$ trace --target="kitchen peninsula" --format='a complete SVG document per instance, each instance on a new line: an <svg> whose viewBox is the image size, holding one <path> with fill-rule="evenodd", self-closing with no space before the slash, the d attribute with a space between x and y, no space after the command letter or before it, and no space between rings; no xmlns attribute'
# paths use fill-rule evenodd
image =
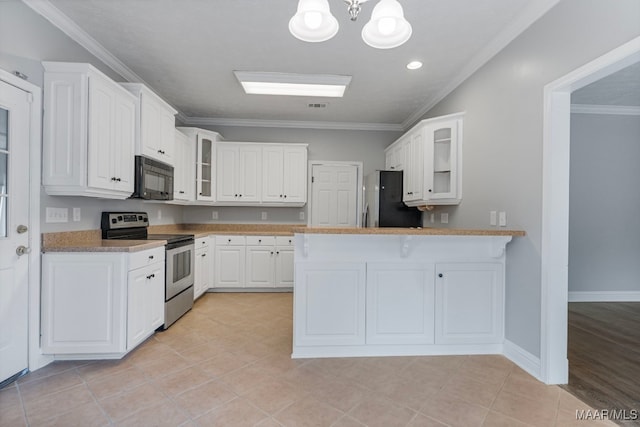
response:
<svg viewBox="0 0 640 427"><path fill-rule="evenodd" d="M494 229L476 230L425 228L294 228L295 261L293 358L367 356L460 354L503 354L504 331L505 249L512 238L526 235L523 231Z"/></svg>

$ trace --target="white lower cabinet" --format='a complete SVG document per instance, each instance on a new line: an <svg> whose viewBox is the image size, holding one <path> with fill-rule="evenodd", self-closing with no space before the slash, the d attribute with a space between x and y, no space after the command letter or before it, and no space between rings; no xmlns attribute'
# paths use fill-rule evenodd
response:
<svg viewBox="0 0 640 427"><path fill-rule="evenodd" d="M294 330L294 339L297 346L360 345L365 343L365 304L366 282L366 263L337 263L310 262L302 264L302 268L296 271L296 288L294 294L294 316L296 323Z"/></svg>
<svg viewBox="0 0 640 427"><path fill-rule="evenodd" d="M153 333L156 329L164 324L164 300L165 282L164 277L165 267L164 262L157 262L147 267L142 267L128 272L127 321L127 350L133 349Z"/></svg>
<svg viewBox="0 0 640 427"><path fill-rule="evenodd" d="M293 236L276 236L275 279L274 286L278 288L289 288L294 286L294 253Z"/></svg>
<svg viewBox="0 0 640 427"><path fill-rule="evenodd" d="M212 286L213 261L210 246L210 237L203 237L195 240L195 256L194 279L194 300L201 296L204 293Z"/></svg>
<svg viewBox="0 0 640 427"><path fill-rule="evenodd" d="M438 344L461 344L502 343L504 334L503 327L504 322L502 265L497 263L449 263L436 265L435 306L435 339Z"/></svg>
<svg viewBox="0 0 640 427"><path fill-rule="evenodd" d="M215 236L215 262L214 285L218 288L239 288L244 287L245 277L244 278L245 268L246 245L244 236Z"/></svg>
<svg viewBox="0 0 640 427"><path fill-rule="evenodd" d="M271 236L247 236L246 239L247 244L246 249L246 287L259 287L270 288L274 286L275 274L275 237Z"/></svg>
<svg viewBox="0 0 640 427"><path fill-rule="evenodd" d="M293 236L215 236L216 247L214 268L216 272L213 287L218 288L265 288L293 288L294 256Z"/></svg>
<svg viewBox="0 0 640 427"><path fill-rule="evenodd" d="M296 263L296 279L294 297L294 353L317 356L372 355L387 351L394 346L406 346L407 350L392 350L397 354L410 354L414 351L439 354L446 353L447 345L501 345L504 339L503 278L503 263L467 263L391 262L353 263L308 261ZM312 351L308 354L303 348L307 347L325 347L320 353ZM334 346L347 346L357 353L343 353Z"/></svg>
<svg viewBox="0 0 640 427"><path fill-rule="evenodd" d="M53 354L58 359L97 359L120 358L149 336L164 323L164 266L165 254L164 247L133 253L45 253L42 257L42 348L44 354Z"/></svg>
<svg viewBox="0 0 640 427"><path fill-rule="evenodd" d="M367 343L376 344L432 344L434 340L434 273L433 266L428 264L388 263L367 264L366 309Z"/></svg>

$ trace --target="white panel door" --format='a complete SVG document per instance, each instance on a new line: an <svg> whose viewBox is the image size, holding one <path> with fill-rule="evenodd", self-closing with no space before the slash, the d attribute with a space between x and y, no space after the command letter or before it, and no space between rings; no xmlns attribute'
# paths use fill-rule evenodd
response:
<svg viewBox="0 0 640 427"><path fill-rule="evenodd" d="M284 197L283 184L284 161L283 152L283 148L280 146L265 146L262 153L263 163L263 176L262 199L263 202L283 202Z"/></svg>
<svg viewBox="0 0 640 427"><path fill-rule="evenodd" d="M274 287L275 250L273 246L247 246L246 251L246 287Z"/></svg>
<svg viewBox="0 0 640 427"><path fill-rule="evenodd" d="M358 167L353 165L312 165L311 225L323 227L355 227L357 223L357 214L358 192L357 183Z"/></svg>
<svg viewBox="0 0 640 427"><path fill-rule="evenodd" d="M293 247L276 247L275 284L276 287L293 287L294 281L294 251Z"/></svg>
<svg viewBox="0 0 640 427"><path fill-rule="evenodd" d="M29 113L30 109L27 93L8 84L0 81L0 382L26 369L28 364L28 255L18 256L16 249L20 246L28 247L30 241L28 229L18 233L18 226L29 226Z"/></svg>
<svg viewBox="0 0 640 427"><path fill-rule="evenodd" d="M149 282L152 278L147 268L140 268L129 272L128 277L127 306L127 349L132 349L145 339L150 327L149 320L150 315L149 310L149 291L148 293Z"/></svg>
<svg viewBox="0 0 640 427"><path fill-rule="evenodd" d="M236 145L219 144L217 148L217 155L216 172L217 182L216 191L217 201L236 201L238 198L238 182L237 184L238 175L237 171L239 166L238 149Z"/></svg>
<svg viewBox="0 0 640 427"><path fill-rule="evenodd" d="M111 158L113 174L116 179L114 186L116 190L133 193L134 189L134 165L135 143L135 105L129 98L116 94L114 101L114 121L113 125L114 133L114 139L111 143Z"/></svg>
<svg viewBox="0 0 640 427"><path fill-rule="evenodd" d="M305 203L307 198L307 147L285 147L283 151L283 158L284 162L283 167L283 194L284 202L291 203Z"/></svg>
<svg viewBox="0 0 640 427"><path fill-rule="evenodd" d="M91 187L112 190L115 183L118 177L114 175L113 167L114 135L114 113L115 93L108 83L96 76L92 76L89 83L90 87L89 100L89 118L88 173L87 184Z"/></svg>
<svg viewBox="0 0 640 427"><path fill-rule="evenodd" d="M238 158L239 160L237 174L238 172L237 187L239 196L236 201L245 202L256 202L260 201L261 190L262 168L261 158L262 156L262 149L258 146L240 146L238 150Z"/></svg>
<svg viewBox="0 0 640 427"><path fill-rule="evenodd" d="M244 287L245 260L246 246L232 246L220 247L216 246L215 251L215 287Z"/></svg>
<svg viewBox="0 0 640 427"><path fill-rule="evenodd" d="M502 265L494 263L452 263L448 264L438 264L436 267L435 344L475 343L502 343L504 338L503 330L504 304L502 269Z"/></svg>
<svg viewBox="0 0 640 427"><path fill-rule="evenodd" d="M434 270L431 264L389 263L375 263L367 266L367 344L434 344Z"/></svg>

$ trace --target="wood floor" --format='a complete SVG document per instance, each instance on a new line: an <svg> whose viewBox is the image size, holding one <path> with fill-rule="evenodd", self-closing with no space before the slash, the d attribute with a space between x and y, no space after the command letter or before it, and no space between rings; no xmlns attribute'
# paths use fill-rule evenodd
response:
<svg viewBox="0 0 640 427"><path fill-rule="evenodd" d="M596 409L635 410L640 413L640 303L570 303L568 317L568 338L569 384L564 388ZM622 425L640 425L640 420L633 422L618 422Z"/></svg>

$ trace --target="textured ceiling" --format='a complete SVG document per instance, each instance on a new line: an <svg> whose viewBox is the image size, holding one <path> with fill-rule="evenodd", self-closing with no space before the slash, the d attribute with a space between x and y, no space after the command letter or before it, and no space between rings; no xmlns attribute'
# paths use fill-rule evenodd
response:
<svg viewBox="0 0 640 427"><path fill-rule="evenodd" d="M395 49L379 50L367 46L360 37L362 27L370 17L375 1L363 3L361 15L356 22L349 21L343 0L330 0L331 10L341 26L335 38L322 43L307 43L297 40L288 32L288 21L296 10L297 0L51 0L51 3L109 51L184 115L193 118L333 122L404 125L415 119L442 94L442 90L458 83L464 70L478 65L478 58L488 59L486 54L517 23L523 29L542 3L556 3L549 0L402 0L406 17L413 27L413 35L407 43ZM304 73L344 74L354 76L343 99L330 98L284 97L245 94L233 75L234 70ZM416 59L424 62L424 68L409 72L405 67L408 62ZM307 103L328 102L327 108L309 109Z"/></svg>
<svg viewBox="0 0 640 427"><path fill-rule="evenodd" d="M573 104L600 105L625 106L633 106L640 107L640 63L636 63L580 89L574 92L571 99Z"/></svg>

